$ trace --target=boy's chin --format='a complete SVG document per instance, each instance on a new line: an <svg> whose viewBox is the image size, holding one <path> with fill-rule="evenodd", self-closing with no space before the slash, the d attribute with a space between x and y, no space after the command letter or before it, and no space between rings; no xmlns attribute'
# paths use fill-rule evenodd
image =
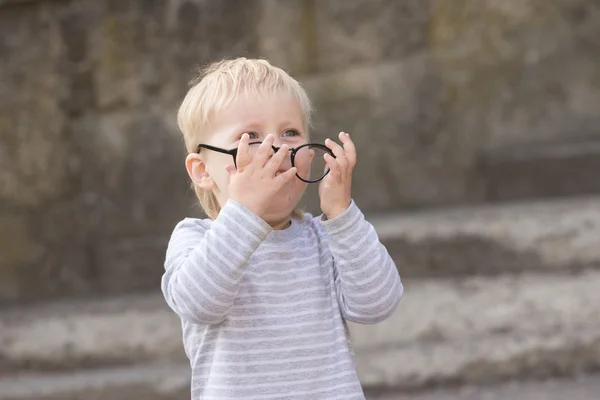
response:
<svg viewBox="0 0 600 400"><path fill-rule="evenodd" d="M289 220L293 212L296 207L298 202L291 202L284 202L285 204L278 203L280 204L280 206L271 208L268 213L264 215L264 220L272 226L278 225L285 222Z"/></svg>
<svg viewBox="0 0 600 400"><path fill-rule="evenodd" d="M269 213L264 216L265 221L272 226L274 226L288 221L295 207L288 208L284 208L278 209L273 209L269 211Z"/></svg>

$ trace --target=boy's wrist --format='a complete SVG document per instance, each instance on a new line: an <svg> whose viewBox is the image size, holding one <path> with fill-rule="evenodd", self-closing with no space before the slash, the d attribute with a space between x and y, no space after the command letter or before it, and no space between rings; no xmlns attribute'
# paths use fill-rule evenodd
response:
<svg viewBox="0 0 600 400"><path fill-rule="evenodd" d="M228 200L228 201L232 201L240 205L253 214L257 216L262 219L262 214L263 210L262 209L251 202L245 201L247 200L238 199L237 196L231 196Z"/></svg>
<svg viewBox="0 0 600 400"><path fill-rule="evenodd" d="M334 217L330 218L324 213L323 214L320 222L321 222L326 231L330 234L334 234L338 232L342 227L347 226L348 221L354 219L356 216L356 212L360 213L356 205L352 199L350 205L342 212Z"/></svg>
<svg viewBox="0 0 600 400"><path fill-rule="evenodd" d="M330 210L327 210L324 214L326 220L330 220L336 218L348 210L352 203L351 199L345 206L337 207Z"/></svg>

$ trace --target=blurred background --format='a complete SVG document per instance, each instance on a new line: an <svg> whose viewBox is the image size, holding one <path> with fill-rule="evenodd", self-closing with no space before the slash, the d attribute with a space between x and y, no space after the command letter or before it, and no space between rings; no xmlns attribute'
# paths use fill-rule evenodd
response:
<svg viewBox="0 0 600 400"><path fill-rule="evenodd" d="M226 57L262 57L287 70L305 86L316 106L314 139L320 141L348 130L357 144L359 157L352 193L397 262L407 290L396 315L378 326L352 326L358 369L370 399L511 399L515 400L600 399L600 272L600 178L600 2L589 0L0 0L0 398L5 400L124 399L176 400L188 398L188 365L182 351L179 321L166 307L159 290L167 241L176 222L187 216L200 216L184 168L185 150L176 125L176 111L198 66ZM309 211L317 212L314 186L304 199Z"/></svg>

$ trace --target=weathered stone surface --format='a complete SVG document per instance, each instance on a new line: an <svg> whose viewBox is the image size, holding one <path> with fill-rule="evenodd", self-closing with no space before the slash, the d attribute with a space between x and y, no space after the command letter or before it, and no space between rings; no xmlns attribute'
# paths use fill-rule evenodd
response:
<svg viewBox="0 0 600 400"><path fill-rule="evenodd" d="M421 52L427 48L430 0L411 0L405 1L383 0L350 0L341 2L336 0L315 0L314 5L318 64L321 71L334 71L358 64L372 64L388 59L396 60L404 58L415 52Z"/></svg>
<svg viewBox="0 0 600 400"><path fill-rule="evenodd" d="M429 45L436 62L436 68L447 94L447 107L456 113L457 128L471 132L469 136L481 135L488 138L490 143L502 143L543 138L568 137L593 134L597 136L600 111L600 71L596 67L600 61L600 52L591 45L600 33L600 7L597 2L582 0L565 0L549 2L513 0L498 2L492 0L480 1L463 0L450 2L441 0L432 2Z"/></svg>
<svg viewBox="0 0 600 400"><path fill-rule="evenodd" d="M423 393L405 393L394 391L384 394L379 393L372 396L366 396L370 400L505 400L509 399L514 400L596 400L600 391L600 376L593 374L587 375L583 374L578 376L556 379L550 379L506 382L492 385L467 385L449 388L441 388Z"/></svg>
<svg viewBox="0 0 600 400"><path fill-rule="evenodd" d="M421 388L433 384L455 382L486 382L502 379L564 375L600 367L600 328L596 306L600 301L600 272L588 271L578 275L556 274L522 274L518 276L485 277L451 280L405 280L405 295L396 312L387 320L379 324L368 326L351 324L350 329L361 380L366 387L392 386L405 389ZM88 304L74 304L0 314L0 363L5 371L62 369L83 366L138 364L184 361L179 320L166 306L159 295L146 297L114 299L110 301Z"/></svg>
<svg viewBox="0 0 600 400"><path fill-rule="evenodd" d="M16 299L19 297L20 292L19 288L15 284L21 272L19 269L26 265L36 261L39 259L40 248L34 240L28 226L28 220L25 216L19 215L0 215L0 240L3 244L3 251L0 258L0 292L4 293L6 297Z"/></svg>
<svg viewBox="0 0 600 400"><path fill-rule="evenodd" d="M181 400L189 397L189 368L183 365L154 365L144 367L104 370L71 374L25 377L7 382L0 381L0 397L4 400L87 400L91 397L97 400L129 400L133 399L156 400ZM569 378L521 381L516 381L492 385L468 385L430 390L419 392L399 390L382 390L378 388L364 388L367 400L515 400L597 400L597 395L600 390L600 376L591 374Z"/></svg>
<svg viewBox="0 0 600 400"><path fill-rule="evenodd" d="M556 292L582 290L582 297L579 302L565 294L560 298L570 299L568 304L549 303L548 307L581 307L581 313L593 312L585 304L593 305L583 279L570 275L600 266L600 251L597 245L600 223L600 198L553 202L432 212L409 215L389 215L370 218L383 242L396 260L402 276L407 282L406 305L397 321L405 317L414 320L398 334L390 334L392 322L385 323L380 327L357 332L355 339L358 347L369 347L369 339L384 346L400 340L404 343L416 342L441 335L452 340L459 338L433 320L441 304L457 311L444 311L448 325L470 314L458 304L477 288L476 304L505 301L504 294L531 286L527 299L520 302L513 298L507 317L515 315L514 319L504 320L521 327L532 324L529 329L549 323L561 325L559 317L551 310L543 309L544 319L529 320L525 314L530 310L530 296L538 296L544 305L555 300L546 300L545 284L534 284L535 278L551 286L563 279L565 287L557 287ZM63 368L81 365L99 365L160 358L169 359L180 357L180 323L159 297L124 298L117 302L106 301L86 307L52 307L24 312L22 318L17 310L0 320L5 334L0 333L0 370L11 371L17 366L39 369ZM129 269L136 264L126 259L128 247L108 248L104 253L110 269L99 271L94 282L110 283L123 290L137 283L128 281L142 272ZM497 319L483 320L476 322L464 322L464 330L476 324L489 334L506 329L495 327ZM435 281L412 283L412 277L451 278L449 282ZM528 278L509 278L506 273L529 274L533 272L540 273ZM446 333L434 333L437 325ZM489 277L478 279L467 278L472 275ZM431 315L431 320L418 320L426 315ZM144 241L129 246L144 246ZM150 278L142 275L141 282Z"/></svg>
<svg viewBox="0 0 600 400"><path fill-rule="evenodd" d="M485 168L485 157L493 147L544 140L551 143L559 138L564 144L579 137L597 138L600 109L599 70L595 67L600 61L600 52L589 49L589 40L600 35L600 20L597 5L589 1L564 1L559 3L529 2L432 2L429 13L427 42L420 51L413 51L399 61L384 63L361 62L347 63L344 70L304 78L317 106L317 129L334 136L341 128L355 133L362 162L358 167L355 194L366 208L374 210L396 207L417 207L499 199L497 193L510 184L511 174L502 170L514 170L519 165L501 165L493 171ZM569 179L566 174L554 178L562 182L549 189L535 184L540 177L524 174L522 186L532 186L528 193L509 192L502 199L564 195ZM583 182L576 193L591 193L597 190L596 184ZM577 24L569 18L583 14L581 23ZM344 57L330 50L331 57ZM374 42L372 48L377 49L380 42ZM360 42L353 48L360 49Z"/></svg>
<svg viewBox="0 0 600 400"><path fill-rule="evenodd" d="M600 137L586 137L547 141L541 140L526 142L522 141L505 145L493 146L484 153L481 157L477 173L482 177L486 200L499 202L505 200L528 199L544 196L553 197L577 196L592 193L600 193L600 181L596 172L600 169Z"/></svg>
<svg viewBox="0 0 600 400"><path fill-rule="evenodd" d="M0 65L0 176L0 204L11 206L40 206L60 198L72 190L72 178L78 168L73 162L73 150L67 116L61 106L66 80L59 70L60 53L58 33L47 17L32 7L21 8L9 8L0 12L0 56L3 61ZM20 25L20 21L30 21L27 26Z"/></svg>
<svg viewBox="0 0 600 400"><path fill-rule="evenodd" d="M597 239L600 235L600 197L479 207L467 207L407 214L388 214L369 218L381 239L396 262L403 277L454 277L468 275L496 275L508 272L520 273L525 271L564 272L576 272L586 268L598 268L600 264L600 249L597 245Z"/></svg>
<svg viewBox="0 0 600 400"><path fill-rule="evenodd" d="M594 178L577 172L595 170L594 162L570 163L569 172L556 176L549 167L542 180L536 170L547 170L540 161L526 175L517 172L526 166L517 162L499 163L493 149L538 140L571 142L573 137L582 135L597 140L600 109L600 53L594 44L600 35L600 10L597 2L586 0L475 1L307 0L168 0L70 0L0 0L0 216L1 232L16 232L9 241L0 242L0 277L0 304L69 295L113 293L156 287L161 271L165 241L175 223L185 215L197 215L183 168L183 149L175 124L175 112L197 65L228 56L265 56L304 80L317 108L316 141L347 129L359 147L359 165L355 174L354 196L365 211L372 212L507 199L596 192L598 188ZM314 186L306 201L311 212L319 212ZM582 176L576 189L570 187L571 176ZM541 184L556 177L556 185Z"/></svg>
<svg viewBox="0 0 600 400"><path fill-rule="evenodd" d="M369 144L374 149L360 148L363 162L357 171L356 192L366 208L416 207L464 202L588 193L597 192L596 184L582 181L577 190L564 189L570 182L567 172L556 179L556 185L535 185L539 178L531 173L520 176L521 186L530 190L510 190L512 171L522 166L517 164L498 165L492 172L484 160L490 147L539 140L552 141L559 137L564 143L578 136L598 137L597 131L600 100L598 65L600 53L588 45L600 32L598 4L583 0L511 2L500 3L491 1L372 2L352 0L346 2L324 1L295 2L288 9L279 1L265 1L263 14L266 37L263 52L302 77L316 100L318 129L334 136L340 128L354 132L358 140ZM573 164L573 169L585 171L587 165ZM395 73L389 73L390 61L397 67ZM311 210L316 209L314 195L310 200Z"/></svg>
<svg viewBox="0 0 600 400"><path fill-rule="evenodd" d="M251 21L257 9L257 2L155 1L101 1L80 0L68 2L40 1L20 3L0 8L0 127L0 219L4 225L0 229L13 237L0 243L0 275L4 278L0 287L0 304L69 295L94 295L157 287L162 270L166 241L175 223L185 215L198 215L184 169L184 149L174 124L176 109L196 65L234 52L239 55L254 51L256 40Z"/></svg>
<svg viewBox="0 0 600 400"><path fill-rule="evenodd" d="M40 309L18 310L8 313L0 314L0 319L6 328L0 336L0 372L7 374L21 369L36 371L98 367L106 365L148 361L182 361L185 357L181 341L176 339L182 334L178 318L168 309L160 296L121 297L108 301L79 303L75 306L66 304L54 304ZM31 347L34 342L41 345Z"/></svg>
<svg viewBox="0 0 600 400"><path fill-rule="evenodd" d="M316 110L314 140L323 141L327 136L335 140L340 130L350 133L357 147L358 163L354 173L353 195L365 210L381 210L429 204L457 202L467 197L466 186L473 149L464 145L461 135L454 135L444 124L446 113L443 105L444 97L443 87L436 76L431 57L421 54L398 63L352 68L340 73L322 74L303 81L314 101Z"/></svg>
<svg viewBox="0 0 600 400"><path fill-rule="evenodd" d="M305 0L262 0L260 18L257 28L258 32L258 56L266 59L295 76L308 74L317 70L318 64L318 52L316 40L317 30L314 2Z"/></svg>
<svg viewBox="0 0 600 400"><path fill-rule="evenodd" d="M0 399L5 400L82 400L92 398L98 400L130 400L134 399L155 400L179 400L189 398L190 394L189 375L189 368L182 364L172 365L157 365L141 366L133 368L118 368L45 376L23 376L5 381L0 380Z"/></svg>
<svg viewBox="0 0 600 400"><path fill-rule="evenodd" d="M526 274L488 278L469 278L454 281L428 280L422 281L408 280L405 286L405 295L396 313L389 319L379 324L370 326L351 325L351 331L356 350L359 375L366 386L394 386L415 387L436 383L461 382L486 382L504 379L562 375L597 367L600 361L600 353L597 346L600 341L600 323L594 306L600 299L600 293L596 290L600 277L600 273L588 271L577 276Z"/></svg>
<svg viewBox="0 0 600 400"><path fill-rule="evenodd" d="M421 51L427 47L428 13L429 1L357 0L338 1L334 0L262 0L263 11L259 27L260 39L259 54L269 59L296 75L305 75L317 72L335 72L357 65L378 63L387 59L399 59L416 51Z"/></svg>

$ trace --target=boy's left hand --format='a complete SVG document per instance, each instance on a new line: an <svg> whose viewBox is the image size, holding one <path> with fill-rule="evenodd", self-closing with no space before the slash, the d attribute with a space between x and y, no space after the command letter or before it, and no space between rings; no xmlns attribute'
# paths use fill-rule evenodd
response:
<svg viewBox="0 0 600 400"><path fill-rule="evenodd" d="M351 205L351 191L352 173L353 169L356 164L356 149L354 144L347 133L341 132L338 137L343 144L343 147L328 138L324 144L333 151L335 158L326 153L325 160L330 171L321 182L319 186L320 206L327 219L332 219L344 212Z"/></svg>

